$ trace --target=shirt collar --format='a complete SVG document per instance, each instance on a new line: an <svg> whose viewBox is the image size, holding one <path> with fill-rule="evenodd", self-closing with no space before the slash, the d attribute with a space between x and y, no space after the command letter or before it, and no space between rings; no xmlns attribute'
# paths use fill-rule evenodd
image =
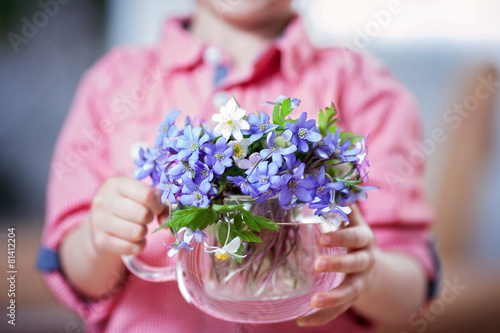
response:
<svg viewBox="0 0 500 333"><path fill-rule="evenodd" d="M280 58L279 63L279 68L285 77L292 80L297 78L304 66L308 64L313 57L316 49L309 40L305 31L302 20L297 14L288 25L282 34L276 40L272 41L265 47L256 60L254 66L260 70L268 70L270 65L274 65L279 62L273 61L275 53L278 53ZM161 62L164 69L169 70L173 70L192 67L202 61L204 49L208 46L208 44L192 35L186 28L190 18L188 17L177 17L168 20L165 24L160 46L161 54Z"/></svg>

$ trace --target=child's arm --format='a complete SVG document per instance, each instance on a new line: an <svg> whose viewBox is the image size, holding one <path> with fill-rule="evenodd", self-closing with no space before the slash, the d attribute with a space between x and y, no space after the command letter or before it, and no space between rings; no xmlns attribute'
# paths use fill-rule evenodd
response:
<svg viewBox="0 0 500 333"><path fill-rule="evenodd" d="M314 295L311 301L311 306L323 309L316 313L298 320L298 324L302 326L312 326L321 325L332 320L352 307L359 313L374 322L388 324L397 324L405 322L417 308L424 302L426 291L426 277L424 268L414 259L405 255L381 250L376 248L373 232L366 223L357 206L353 206L353 211L349 217L351 222L349 227L336 232L323 235L320 241L323 246L343 246L348 249L348 253L344 255L319 257L315 262L315 269L320 272L343 272L347 274L345 279L341 286L329 292Z"/></svg>
<svg viewBox="0 0 500 333"><path fill-rule="evenodd" d="M59 253L63 272L72 286L85 296L98 298L108 295L116 290L122 279L124 266L120 258L121 254L136 254L142 251L146 242L145 238L147 231L146 224L153 220L154 215L160 215L165 209L157 193L150 187L136 180L123 177L109 178L94 196L89 213L82 224L71 231L62 241Z"/></svg>

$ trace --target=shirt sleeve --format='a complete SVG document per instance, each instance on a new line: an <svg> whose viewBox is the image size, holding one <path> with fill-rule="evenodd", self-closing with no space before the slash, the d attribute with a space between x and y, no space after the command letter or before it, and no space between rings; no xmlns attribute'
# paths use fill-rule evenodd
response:
<svg viewBox="0 0 500 333"><path fill-rule="evenodd" d="M108 148L109 121L106 115L107 111L105 81L109 80L107 67L110 60L108 55L107 59L99 61L91 70L85 74L78 87L73 103L58 140L53 157L48 185L46 212L46 218L37 265L46 283L55 296L62 304L78 313L85 321L91 324L96 324L108 316L118 296L110 295L105 298L97 300L92 300L82 296L70 286L60 268L58 252L61 241L67 233L81 223L89 210L93 195L105 180L113 175L113 169L110 163Z"/></svg>
<svg viewBox="0 0 500 333"><path fill-rule="evenodd" d="M345 119L346 128L362 135L369 135L367 146L369 150L368 157L370 164L368 185L378 186L380 190L369 192L367 200L359 204L365 218L374 231L377 246L386 250L401 252L413 257L423 266L430 282L435 279L437 265L430 245L431 241L429 230L433 221L433 215L426 201L422 176L425 158L421 148L421 123L417 103L408 90L389 73L387 69L374 59L353 52L344 74L345 86L339 107L340 117Z"/></svg>

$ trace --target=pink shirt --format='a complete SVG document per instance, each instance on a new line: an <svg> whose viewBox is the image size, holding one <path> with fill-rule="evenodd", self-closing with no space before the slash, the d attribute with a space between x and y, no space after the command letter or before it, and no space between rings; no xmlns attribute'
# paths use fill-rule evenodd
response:
<svg viewBox="0 0 500 333"><path fill-rule="evenodd" d="M192 118L209 119L218 106L234 94L242 106L251 111L272 110L260 102L275 100L281 94L300 98L302 102L295 112L308 111L310 117L333 101L340 111L341 128L361 134L369 133L370 185L380 186L379 191L369 193L369 199L359 205L375 234L377 245L381 248L405 253L417 259L432 279L434 271L428 240L432 216L425 202L421 177L421 164L411 163L410 154L417 149L420 138L420 121L416 104L411 94L379 63L360 54L341 48L318 49L309 42L299 19L295 19L280 38L265 46L249 72L235 73L224 54L192 36L183 27L183 19L167 21L160 44L151 48L117 48L98 61L84 76L78 88L74 102L56 147L49 184L46 223L42 241L43 248L56 252L61 241L67 232L82 222L89 209L93 195L107 178L118 175L131 176L135 167L129 152L132 144L139 141L153 145L158 124L169 110L176 107ZM123 289L100 300L87 300L74 291L57 268L43 269L45 280L59 300L82 317L92 332L274 332L279 329L289 332L372 332L374 327L350 311L326 325L316 328L298 328L294 322L269 325L244 325L220 321L205 314L185 302L174 283L150 283L131 276ZM148 235L148 242L141 258L153 265L163 265L170 261L162 244L172 237L167 231ZM158 226L156 221L150 224L150 229Z"/></svg>

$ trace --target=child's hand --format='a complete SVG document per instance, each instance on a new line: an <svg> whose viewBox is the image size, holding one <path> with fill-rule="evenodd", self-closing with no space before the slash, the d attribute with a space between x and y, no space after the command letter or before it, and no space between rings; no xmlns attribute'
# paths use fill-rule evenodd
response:
<svg viewBox="0 0 500 333"><path fill-rule="evenodd" d="M115 177L107 180L97 192L93 199L89 216L90 220L92 239L94 246L99 253L130 254L139 254L143 249L146 242L147 224L153 220L154 216L162 213L165 209L158 194L149 186L137 180L124 177Z"/></svg>
<svg viewBox="0 0 500 333"><path fill-rule="evenodd" d="M354 305L356 301L363 293L369 285L373 274L373 268L375 261L375 245L373 232L364 220L357 206L353 205L351 214L349 215L350 223L348 227L344 229L322 235L320 239L321 245L328 247L345 247L349 250L347 254L332 256L325 256L317 258L315 262L315 269L319 272L342 272L346 273L345 279L339 287L331 291L314 295L311 300L311 306L322 309L311 315L299 318L297 322L299 326L315 326L324 324L336 318Z"/></svg>

